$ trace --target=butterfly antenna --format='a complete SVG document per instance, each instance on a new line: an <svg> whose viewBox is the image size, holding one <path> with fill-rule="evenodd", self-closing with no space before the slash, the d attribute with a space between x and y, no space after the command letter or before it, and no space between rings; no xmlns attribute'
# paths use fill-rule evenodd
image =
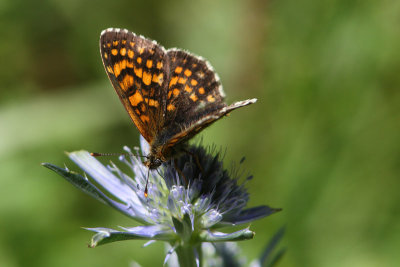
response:
<svg viewBox="0 0 400 267"><path fill-rule="evenodd" d="M130 154L126 153L102 153L94 152L90 152L90 155L94 157L107 156L117 156L124 155L126 156Z"/></svg>
<svg viewBox="0 0 400 267"><path fill-rule="evenodd" d="M147 176L145 188L144 193L144 195L147 199L148 195L148 186L149 174L150 168L148 168Z"/></svg>
<svg viewBox="0 0 400 267"><path fill-rule="evenodd" d="M127 156L132 155L134 154L126 153L102 153L94 152L90 152L90 155L94 157L107 156L120 156L122 155ZM144 158L147 156L137 155L135 156Z"/></svg>

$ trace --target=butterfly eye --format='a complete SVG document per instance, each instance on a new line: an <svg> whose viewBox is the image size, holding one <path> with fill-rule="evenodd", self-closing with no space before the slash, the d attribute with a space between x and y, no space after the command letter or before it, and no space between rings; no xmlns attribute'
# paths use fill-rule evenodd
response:
<svg viewBox="0 0 400 267"><path fill-rule="evenodd" d="M160 159L156 159L154 163L156 166L157 164L157 167L161 165L163 161Z"/></svg>

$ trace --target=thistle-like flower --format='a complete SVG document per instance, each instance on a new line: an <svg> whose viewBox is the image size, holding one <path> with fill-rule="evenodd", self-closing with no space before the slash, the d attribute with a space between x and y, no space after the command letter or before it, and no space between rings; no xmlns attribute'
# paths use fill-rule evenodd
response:
<svg viewBox="0 0 400 267"><path fill-rule="evenodd" d="M245 183L250 177L240 184L238 173L231 174L223 168L220 153L208 150L200 146L189 146L188 153L184 153L177 158L161 165L157 170L150 170L141 162L139 149L133 152L128 148L124 148L128 155L119 157L121 161L129 167L133 174L133 179L112 163L108 166L103 165L86 151L78 151L67 154L91 179L65 168L61 168L48 163L42 164L59 174L81 190L143 224L140 226L118 230L106 228L86 228L96 233L92 238L90 245L92 247L112 242L132 239L168 242L171 247L166 256L164 264L172 253L176 253L180 266L200 266L202 261L201 243L206 242L220 242L245 240L253 238L254 234L248 227L238 231L225 233L217 230L219 228L244 224L270 215L280 210L264 206L245 209L250 196L245 187ZM145 156L148 152L148 143L141 137L141 150ZM143 193L146 180L149 179L148 198ZM102 190L95 184L101 185Z"/></svg>

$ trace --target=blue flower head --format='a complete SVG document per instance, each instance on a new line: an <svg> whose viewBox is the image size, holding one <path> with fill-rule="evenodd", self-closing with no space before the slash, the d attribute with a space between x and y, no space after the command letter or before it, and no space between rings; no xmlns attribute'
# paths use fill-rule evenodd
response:
<svg viewBox="0 0 400 267"><path fill-rule="evenodd" d="M240 184L238 174L233 174L224 169L220 154L213 149L206 149L201 146L190 146L187 151L176 158L163 164L156 170L149 170L140 159L140 149L133 151L126 147L127 156L120 156L121 162L129 167L131 174L123 173L113 162L106 167L86 151L79 151L68 153L69 157L90 177L47 163L42 164L59 174L81 190L143 224L142 226L127 228L122 228L118 230L106 228L86 228L91 231L96 232L91 241L91 247L117 241L132 239L167 242L172 246L166 258L174 251L178 252L183 247L192 247L191 253L197 258L199 254L198 250L203 242L219 242L244 240L253 238L254 233L246 227L238 231L225 233L217 230L219 228L245 224L272 214L280 210L264 206L245 208L250 197L245 187L246 179ZM141 150L145 156L148 152L148 143L141 137ZM144 195L145 180L149 178L148 197Z"/></svg>

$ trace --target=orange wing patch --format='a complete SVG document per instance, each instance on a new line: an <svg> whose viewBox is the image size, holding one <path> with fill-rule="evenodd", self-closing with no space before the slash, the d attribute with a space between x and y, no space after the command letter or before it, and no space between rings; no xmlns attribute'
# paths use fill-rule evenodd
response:
<svg viewBox="0 0 400 267"><path fill-rule="evenodd" d="M154 74L152 80L154 83L157 83L161 86L163 82L163 73L159 73L161 74L156 75L158 74Z"/></svg>
<svg viewBox="0 0 400 267"><path fill-rule="evenodd" d="M121 56L125 56L126 54L126 48L124 47L120 49L120 54Z"/></svg>
<svg viewBox="0 0 400 267"><path fill-rule="evenodd" d="M185 91L189 93L191 93L193 89L187 85L185 87Z"/></svg>
<svg viewBox="0 0 400 267"><path fill-rule="evenodd" d="M194 86L196 86L198 84L197 80L193 79L191 81L191 85Z"/></svg>
<svg viewBox="0 0 400 267"><path fill-rule="evenodd" d="M122 81L121 83L120 81L120 85L122 89L126 92L133 84L133 76L132 76L128 74L126 74Z"/></svg>
<svg viewBox="0 0 400 267"><path fill-rule="evenodd" d="M128 52L128 56L131 60L132 58L133 60L134 54L133 50L130 50L129 48Z"/></svg>
<svg viewBox="0 0 400 267"><path fill-rule="evenodd" d="M174 90L173 88L172 94L176 97L180 94L180 90L175 88Z"/></svg>
<svg viewBox="0 0 400 267"><path fill-rule="evenodd" d="M182 67L178 66L177 68L176 66L175 73L180 74L182 71Z"/></svg>
<svg viewBox="0 0 400 267"><path fill-rule="evenodd" d="M216 98L211 95L208 95L207 97L207 101L211 103L215 102L216 99L214 99Z"/></svg>
<svg viewBox="0 0 400 267"><path fill-rule="evenodd" d="M145 115L141 115L140 118L140 120L144 123L148 123L150 120L149 116Z"/></svg>
<svg viewBox="0 0 400 267"><path fill-rule="evenodd" d="M176 109L176 108L173 104L169 104L167 107L168 112L169 111L172 111Z"/></svg>
<svg viewBox="0 0 400 267"><path fill-rule="evenodd" d="M187 80L186 78L181 77L178 79L178 83L183 84L185 84Z"/></svg>
<svg viewBox="0 0 400 267"><path fill-rule="evenodd" d="M147 99L145 99L149 106L152 106L158 108L159 104L160 103L156 100L145 98Z"/></svg>
<svg viewBox="0 0 400 267"><path fill-rule="evenodd" d="M198 98L195 93L193 93L190 95L190 99L194 102L195 102L199 99Z"/></svg>
<svg viewBox="0 0 400 267"><path fill-rule="evenodd" d="M129 97L129 100L132 106L134 107L138 106L139 103L143 102L143 99L142 95L138 92L140 91L136 91L135 94Z"/></svg>
<svg viewBox="0 0 400 267"><path fill-rule="evenodd" d="M134 71L135 75L139 78L142 78L142 68L138 68L134 67Z"/></svg>
<svg viewBox="0 0 400 267"><path fill-rule="evenodd" d="M143 74L143 83L147 85L151 85L150 84L152 80L152 76L151 73L144 71Z"/></svg>
<svg viewBox="0 0 400 267"><path fill-rule="evenodd" d="M192 75L192 71L191 71L188 69L187 68L184 72L185 76L189 77L190 76Z"/></svg>
<svg viewBox="0 0 400 267"><path fill-rule="evenodd" d="M171 87L171 86L175 85L177 82L179 77L177 76L173 77L170 81L169 86L170 89Z"/></svg>
<svg viewBox="0 0 400 267"><path fill-rule="evenodd" d="M107 66L106 68L108 72L108 73L113 74L114 73L111 66Z"/></svg>

